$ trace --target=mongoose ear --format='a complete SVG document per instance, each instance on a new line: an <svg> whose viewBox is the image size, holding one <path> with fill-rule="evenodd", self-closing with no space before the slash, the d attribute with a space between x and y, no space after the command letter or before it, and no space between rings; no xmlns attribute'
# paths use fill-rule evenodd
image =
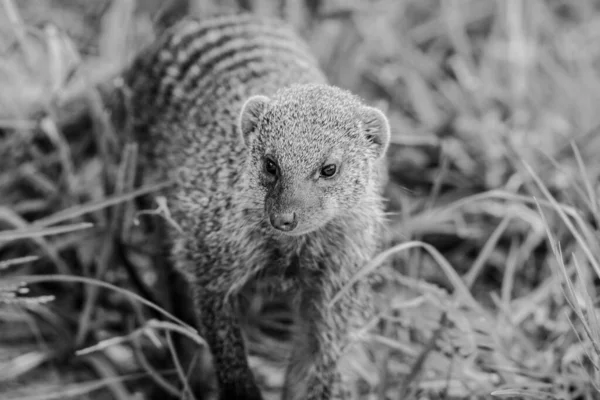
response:
<svg viewBox="0 0 600 400"><path fill-rule="evenodd" d="M390 138L390 126L387 117L378 109L371 107L365 106L361 111L363 126L364 131L371 145L370 147L373 151L376 158L378 158L384 155L389 144Z"/></svg>
<svg viewBox="0 0 600 400"><path fill-rule="evenodd" d="M239 125L243 140L246 146L250 145L251 137L255 129L260 117L264 111L270 100L268 97L260 95L255 95L246 100L245 104L243 105L239 120Z"/></svg>

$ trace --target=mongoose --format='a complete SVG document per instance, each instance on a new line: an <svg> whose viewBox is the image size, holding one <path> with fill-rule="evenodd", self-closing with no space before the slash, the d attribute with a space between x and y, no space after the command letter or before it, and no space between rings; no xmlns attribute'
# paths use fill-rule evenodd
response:
<svg viewBox="0 0 600 400"><path fill-rule="evenodd" d="M258 400L262 398L248 365L238 316L241 294L258 289L294 298L295 325L293 349L286 375L283 399L330 399L337 376L336 362L354 328L361 327L371 311L367 284L357 284L332 308L327 304L358 269L371 260L379 246L384 213L380 191L383 159L390 137L389 123L382 112L367 105L347 91L329 85L307 45L281 21L243 13L226 13L198 19L189 17L170 28L151 46L139 54L123 75L123 81L130 94L130 107L134 133L142 151L144 173L149 179L171 177L177 182L166 194L171 216L182 230L171 229L168 235L172 260L191 283L199 331L209 345L213 355L221 399Z"/></svg>

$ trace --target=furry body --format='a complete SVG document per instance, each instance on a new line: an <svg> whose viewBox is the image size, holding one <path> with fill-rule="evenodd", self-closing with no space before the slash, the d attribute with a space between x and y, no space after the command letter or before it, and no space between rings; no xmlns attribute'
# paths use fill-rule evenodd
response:
<svg viewBox="0 0 600 400"><path fill-rule="evenodd" d="M123 77L131 96L131 110L135 135L142 149L144 171L148 178L176 178L176 187L166 193L172 216L183 231L169 231L172 260L190 281L201 333L211 347L222 399L260 400L261 396L248 365L237 313L243 294L259 290L292 297L296 309L294 345L286 375L284 399L329 400L336 380L336 361L349 338L350 330L362 325L370 312L369 289L363 284L357 285L332 308L327 306L332 297L377 251L383 217L381 197L381 160L389 139L389 127L381 112L364 105L350 93L326 85L326 79L304 43L282 22L243 14L227 14L200 20L185 20L167 31L155 44L140 54ZM281 218L294 219L292 230L275 228ZM324 164L334 171L333 177L324 177Z"/></svg>

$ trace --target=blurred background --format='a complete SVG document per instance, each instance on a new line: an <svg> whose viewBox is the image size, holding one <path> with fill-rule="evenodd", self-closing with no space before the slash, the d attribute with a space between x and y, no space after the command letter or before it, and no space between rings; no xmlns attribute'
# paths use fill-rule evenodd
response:
<svg viewBox="0 0 600 400"><path fill-rule="evenodd" d="M162 186L139 186L135 178L136 146L122 146L105 104L110 99L103 88L140 50L170 25L186 15L204 15L219 7L241 8L286 19L306 39L332 84L351 90L389 115L393 133L388 159L390 179L386 192L390 222L384 252L365 272L378 268L386 278L377 285L381 311L365 329L361 342L342 365L356 399L600 399L600 330L597 295L600 273L598 178L600 171L600 72L600 0L143 0L2 0L0 10L0 393L1 399L145 399L181 396L183 371L173 357L173 337L182 335L201 343L201 337L169 318L168 290L157 257L150 221L165 209L139 200ZM275 398L281 385L281 363L258 330L251 338L251 361L268 398Z"/></svg>

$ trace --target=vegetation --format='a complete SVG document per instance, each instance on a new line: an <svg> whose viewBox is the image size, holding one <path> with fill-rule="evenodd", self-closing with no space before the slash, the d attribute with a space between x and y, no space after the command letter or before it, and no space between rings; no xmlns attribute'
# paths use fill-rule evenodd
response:
<svg viewBox="0 0 600 400"><path fill-rule="evenodd" d="M321 0L319 14L292 14L333 83L352 90L389 114L394 140L389 153L389 239L386 251L363 270L360 280L377 267L389 278L378 286L381 309L342 364L359 399L473 399L477 398L600 399L600 322L596 308L600 279L599 126L600 82L600 2L593 0L394 0L350 1ZM139 186L135 176L136 146L121 146L96 85L115 75L155 34L156 28L185 13L205 13L209 0L172 1L168 7L156 1L3 0L0 15L0 354L0 391L2 399L149 399L152 392L180 394L183 372L173 354L173 338L182 334L202 346L202 338L171 315L151 225L156 218L169 217L165 204L143 205L143 196L165 185ZM269 394L276 397L282 371L264 354L251 357ZM272 12L274 1L239 1L253 6L256 12ZM259 336L252 345L260 349Z"/></svg>

